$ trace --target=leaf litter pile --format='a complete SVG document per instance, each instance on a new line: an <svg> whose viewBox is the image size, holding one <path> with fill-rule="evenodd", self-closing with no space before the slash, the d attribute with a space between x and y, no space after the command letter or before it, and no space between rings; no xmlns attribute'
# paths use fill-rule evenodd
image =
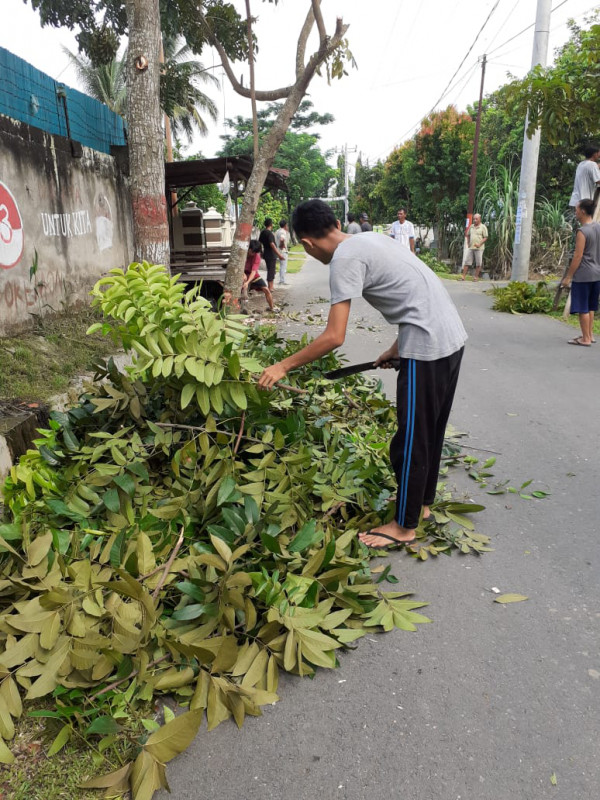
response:
<svg viewBox="0 0 600 800"><path fill-rule="evenodd" d="M209 730L232 716L239 727L247 714L260 715L260 706L276 702L279 670L311 676L317 667L336 668L337 654L371 630L412 630L429 620L414 610L425 605L401 591L382 591L382 577L370 572L371 553L355 536L392 514L395 485L386 450L395 425L395 411L375 381L359 376L333 383L321 379L322 372L340 365L333 354L288 376L300 393L281 388L271 393L257 391L254 375L306 342L283 342L270 328L249 329L241 317L218 314L194 291L188 293L160 267L134 263L125 273L115 269L94 288L95 303L112 322L93 324L134 355L134 364L121 374L112 362L98 365L95 381L69 412L53 412L49 426L12 471L4 486L5 518L0 528L0 762L11 764L10 741L25 703L30 714L48 717L57 732L49 754L57 753L73 736L88 738L96 750L98 771L111 772L86 784L114 797L129 790L134 800L150 799L157 788L166 787L165 764L189 745L206 715ZM432 522L419 526L417 542L405 551L421 560L456 549L465 553L485 551L488 541L463 514L483 507L457 502L440 482ZM190 709L177 716L167 713L162 727L144 711L162 693ZM123 739L131 741L126 763L121 758ZM459 452L449 444L446 462Z"/></svg>

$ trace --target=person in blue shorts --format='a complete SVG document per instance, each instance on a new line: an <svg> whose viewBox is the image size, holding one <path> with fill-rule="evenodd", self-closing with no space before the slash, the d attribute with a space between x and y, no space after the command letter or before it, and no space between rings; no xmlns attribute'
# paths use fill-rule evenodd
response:
<svg viewBox="0 0 600 800"><path fill-rule="evenodd" d="M569 344L587 347L594 343L593 332L594 315L598 311L600 294L600 223L593 222L594 204L592 199L582 199L576 204L575 215L581 227L577 230L575 250L570 266L562 282L563 286L571 288L571 313L579 315L581 335L568 341Z"/></svg>

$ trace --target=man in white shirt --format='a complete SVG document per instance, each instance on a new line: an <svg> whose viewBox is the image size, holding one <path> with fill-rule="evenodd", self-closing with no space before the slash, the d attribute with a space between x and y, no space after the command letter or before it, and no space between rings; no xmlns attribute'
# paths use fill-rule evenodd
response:
<svg viewBox="0 0 600 800"><path fill-rule="evenodd" d="M415 253L415 232L413 223L407 220L406 215L406 210L402 208L397 211L398 220L391 225L390 236L404 246L410 249L411 252Z"/></svg>
<svg viewBox="0 0 600 800"><path fill-rule="evenodd" d="M287 220L282 219L279 224L279 228L275 234L275 242L280 254L278 259L279 263L279 285L286 285L286 277L288 254L288 247L289 237Z"/></svg>

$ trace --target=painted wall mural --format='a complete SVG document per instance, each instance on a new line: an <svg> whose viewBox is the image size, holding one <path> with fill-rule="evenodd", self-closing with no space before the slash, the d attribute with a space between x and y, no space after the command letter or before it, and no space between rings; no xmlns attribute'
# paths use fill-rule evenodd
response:
<svg viewBox="0 0 600 800"><path fill-rule="evenodd" d="M0 182L0 268L9 269L17 265L22 256L24 240L22 219L15 199L7 186Z"/></svg>

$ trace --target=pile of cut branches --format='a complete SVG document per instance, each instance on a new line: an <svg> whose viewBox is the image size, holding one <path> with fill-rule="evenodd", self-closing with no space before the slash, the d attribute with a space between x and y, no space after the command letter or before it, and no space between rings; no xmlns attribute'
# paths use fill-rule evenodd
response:
<svg viewBox="0 0 600 800"><path fill-rule="evenodd" d="M240 726L246 714L259 715L261 706L277 700L278 670L311 676L317 667L336 667L337 653L373 629L413 631L428 619L413 610L423 605L399 591L383 591L368 567L371 555L355 535L392 512L394 483L385 452L396 414L375 382L358 376L345 383L328 383L319 376L339 363L333 355L290 376L302 393L257 391L253 375L302 344L282 342L271 329L248 330L241 318L217 314L194 291L186 293L161 267L134 263L126 273L116 269L95 287L95 302L112 322L94 324L136 357L124 374L111 362L98 365L94 383L69 412L52 414L49 426L12 471L3 490L7 515L0 529L0 761L11 763L10 742L25 699L30 706L44 698L53 705L34 712L60 722L50 753L56 753L75 734L93 739L99 756L114 764L124 736L132 739L132 759L113 772L86 784L113 795L130 790L134 800L145 800L166 783L165 764L190 744L205 714L209 730L230 717ZM462 514L482 507L455 503L442 486L433 524L421 529L411 554L423 558L455 547L465 552L485 551L487 541ZM132 723L161 692L172 694L190 709L159 728L155 719L141 718L141 733Z"/></svg>

